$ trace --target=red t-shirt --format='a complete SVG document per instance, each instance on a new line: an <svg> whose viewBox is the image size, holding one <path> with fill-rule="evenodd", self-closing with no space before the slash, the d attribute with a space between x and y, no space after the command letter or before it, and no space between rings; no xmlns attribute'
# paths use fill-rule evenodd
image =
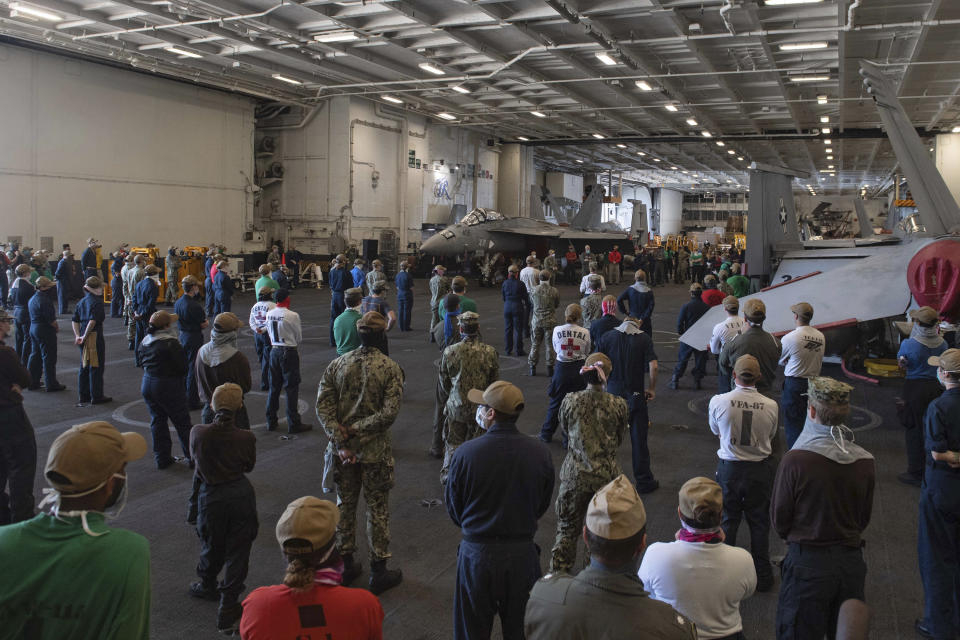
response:
<svg viewBox="0 0 960 640"><path fill-rule="evenodd" d="M617 251L611 251L608 255L608 261L611 263L617 264L621 262L623 256Z"/></svg>
<svg viewBox="0 0 960 640"><path fill-rule="evenodd" d="M726 296L726 294L718 289L707 289L702 292L701 298L703 302L713 307L722 304L723 300Z"/></svg>
<svg viewBox="0 0 960 640"><path fill-rule="evenodd" d="M283 584L257 588L244 600L240 631L243 640L291 640L308 637L335 640L382 640L382 627L384 612L377 597L365 590L352 588L316 584L310 591L296 592Z"/></svg>

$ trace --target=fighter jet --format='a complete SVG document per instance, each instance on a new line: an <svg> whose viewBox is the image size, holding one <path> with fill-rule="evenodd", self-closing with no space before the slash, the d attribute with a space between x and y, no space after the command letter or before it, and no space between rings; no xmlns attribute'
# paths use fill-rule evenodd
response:
<svg viewBox="0 0 960 640"><path fill-rule="evenodd" d="M440 231L423 243L420 248L421 253L433 256L455 256L470 252L482 252L526 255L531 249L540 250L545 256L547 247L554 247L561 253L570 242L594 243L597 249L605 249L614 244L624 244L630 241L630 233L612 228L603 228L610 223L599 223L601 198L599 189L594 189L588 197L569 227L529 218L508 218L493 210L481 208L475 209L462 218L459 222Z"/></svg>
<svg viewBox="0 0 960 640"><path fill-rule="evenodd" d="M741 300L756 298L764 301L767 311L764 329L778 336L795 328L790 306L803 300L814 307L814 322L827 336L827 353L842 354L872 328L879 332L885 330L885 323L872 321L901 316L914 304L932 306L950 323L960 319L960 210L880 68L863 60L861 70L867 90L873 97L888 135L921 211L902 222L903 237L901 243L889 245L788 251L782 257L771 285ZM713 326L725 316L720 306L713 308L680 337L681 341L697 349L704 349L709 341ZM767 243L766 237L749 237L748 252L752 243ZM750 268L750 275L767 270L761 263L758 268Z"/></svg>

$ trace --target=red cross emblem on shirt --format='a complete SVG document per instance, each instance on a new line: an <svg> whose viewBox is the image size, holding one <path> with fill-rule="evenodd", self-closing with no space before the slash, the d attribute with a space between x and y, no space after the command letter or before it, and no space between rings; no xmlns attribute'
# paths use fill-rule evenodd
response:
<svg viewBox="0 0 960 640"><path fill-rule="evenodd" d="M574 352L579 352L581 348L579 345L575 345L573 338L569 338L566 344L561 346L564 351L564 355L568 358L572 358L574 356Z"/></svg>

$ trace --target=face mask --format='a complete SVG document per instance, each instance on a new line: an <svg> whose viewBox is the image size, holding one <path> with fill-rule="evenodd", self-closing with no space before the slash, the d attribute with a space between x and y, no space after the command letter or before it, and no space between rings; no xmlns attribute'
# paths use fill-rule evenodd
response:
<svg viewBox="0 0 960 640"><path fill-rule="evenodd" d="M59 519L67 517L80 517L83 529L89 536L98 537L107 533L107 531L97 533L90 529L87 519L88 510L72 511L60 511L62 496L59 491L53 488L44 488L42 492L46 495L37 507L42 509L45 505L52 505L51 512L53 516ZM117 473L112 476L123 480L123 485L117 498L105 511L96 513L102 513L106 519L114 519L119 516L126 504L128 492L127 487L127 475ZM68 497L74 498L89 495L98 491L110 480L108 479L89 490L78 494L72 494Z"/></svg>
<svg viewBox="0 0 960 640"><path fill-rule="evenodd" d="M482 405L478 407L475 416L476 423L482 428L486 429L488 425L486 423L486 412Z"/></svg>
<svg viewBox="0 0 960 640"><path fill-rule="evenodd" d="M946 377L942 375L942 370L938 368L936 376L938 381L945 389L947 385Z"/></svg>
<svg viewBox="0 0 960 640"><path fill-rule="evenodd" d="M844 441L848 439L851 443L855 442L855 437L852 429L843 425L835 425L830 427L830 435L836 445L842 452L847 453L847 449L844 445Z"/></svg>

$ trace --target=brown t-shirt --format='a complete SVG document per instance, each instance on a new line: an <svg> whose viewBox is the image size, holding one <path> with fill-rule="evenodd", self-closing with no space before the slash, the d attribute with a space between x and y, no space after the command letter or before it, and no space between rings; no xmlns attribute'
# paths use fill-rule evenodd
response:
<svg viewBox="0 0 960 640"><path fill-rule="evenodd" d="M256 439L253 433L247 430L237 428L232 423L228 425L211 424L194 426L190 434L191 458L196 462L196 472L202 481L211 485L221 484L239 479L245 474L253 470L256 460Z"/></svg>
<svg viewBox="0 0 960 640"><path fill-rule="evenodd" d="M804 450L791 450L784 455L777 472L771 503L771 517L775 530L785 541L820 546L840 545L856 547L860 545L861 534L870 521L875 481L875 465L873 459L864 459L848 464L840 464L822 455Z"/></svg>
<svg viewBox="0 0 960 640"><path fill-rule="evenodd" d="M22 404L23 398L21 394L16 392L12 387L16 385L24 389L30 386L31 380L27 369L23 367L17 354L14 350L0 341L0 408L6 408Z"/></svg>
<svg viewBox="0 0 960 640"><path fill-rule="evenodd" d="M210 404L213 393L218 386L230 382L238 384L242 389L244 394L250 391L252 385L251 372L249 362L244 354L238 351L226 361L214 367L206 366L199 356L195 362L199 395L204 403Z"/></svg>

